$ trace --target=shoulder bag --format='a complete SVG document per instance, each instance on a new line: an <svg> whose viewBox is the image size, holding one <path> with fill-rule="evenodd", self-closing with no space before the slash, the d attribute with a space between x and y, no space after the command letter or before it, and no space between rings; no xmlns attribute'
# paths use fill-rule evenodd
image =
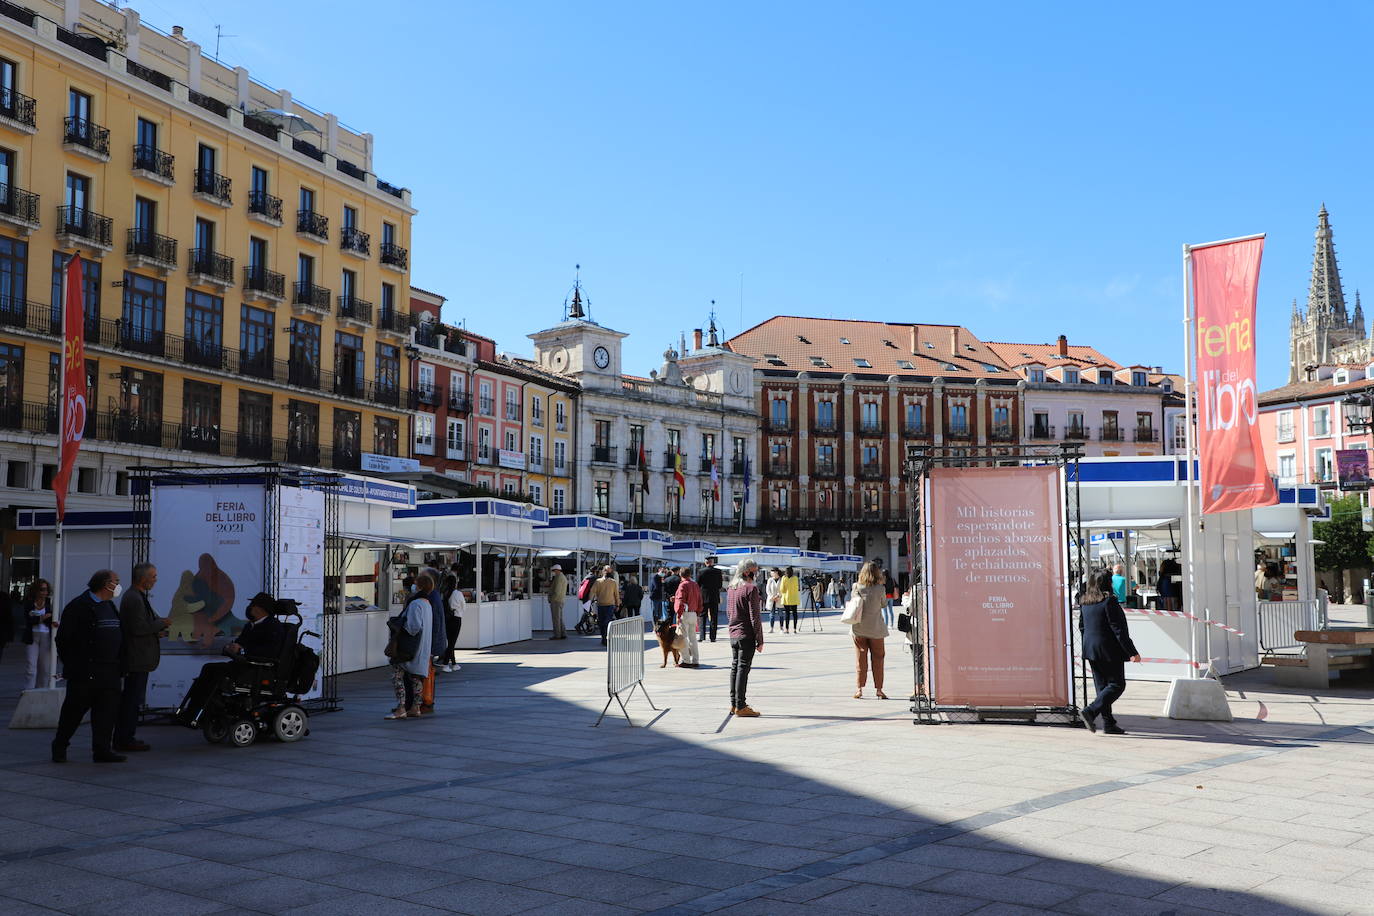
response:
<svg viewBox="0 0 1374 916"><path fill-rule="evenodd" d="M840 618L840 623L851 626L860 622L862 614L864 599L855 593L848 601L845 605Z"/></svg>

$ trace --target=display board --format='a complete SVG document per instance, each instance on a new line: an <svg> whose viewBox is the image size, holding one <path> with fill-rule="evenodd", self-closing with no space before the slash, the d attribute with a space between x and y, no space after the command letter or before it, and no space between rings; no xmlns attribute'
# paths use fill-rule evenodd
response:
<svg viewBox="0 0 1374 916"><path fill-rule="evenodd" d="M978 707L1063 707L1069 705L1071 690L1067 644L1068 613L1061 468L1049 467L933 467L928 473L926 507L930 644L928 648L934 700L939 705Z"/></svg>
<svg viewBox="0 0 1374 916"><path fill-rule="evenodd" d="M264 588L267 526L263 483L248 484L162 485L152 488L149 560L158 570L158 582L149 597L155 612L170 618L168 637L162 641L162 658L158 669L150 675L147 702L150 707L176 706L205 662L215 660L246 623L244 615L248 599Z"/></svg>
<svg viewBox="0 0 1374 916"><path fill-rule="evenodd" d="M278 538L276 598L297 600L302 620L302 630L318 633L324 633L323 617L325 537L324 526L325 496L322 490L283 486L277 489L277 530ZM321 682L319 678L303 696L306 700L321 696ZM318 652L322 649L318 638L302 635L301 641Z"/></svg>

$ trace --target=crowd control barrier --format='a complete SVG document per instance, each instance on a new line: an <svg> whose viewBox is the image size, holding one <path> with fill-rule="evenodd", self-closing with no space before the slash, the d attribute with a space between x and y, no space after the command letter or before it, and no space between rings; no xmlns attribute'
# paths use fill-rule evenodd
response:
<svg viewBox="0 0 1374 916"><path fill-rule="evenodd" d="M643 693L651 708L657 711L643 684L645 669L645 621L640 615L612 621L607 629L607 684L608 700L594 726L599 726L612 702L618 703L630 725L634 724L625 706L625 700L629 699L636 687Z"/></svg>
<svg viewBox="0 0 1374 916"><path fill-rule="evenodd" d="M1318 600L1295 600L1291 601L1258 601L1259 642L1262 652L1271 653L1286 651L1297 652L1304 646L1294 638L1295 631L1320 629L1322 625Z"/></svg>

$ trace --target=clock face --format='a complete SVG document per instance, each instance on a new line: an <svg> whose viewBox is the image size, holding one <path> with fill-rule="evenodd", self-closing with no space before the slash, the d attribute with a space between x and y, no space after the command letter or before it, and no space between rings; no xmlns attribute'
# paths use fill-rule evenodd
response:
<svg viewBox="0 0 1374 916"><path fill-rule="evenodd" d="M609 366L610 360L610 355L608 350L603 346L598 346L594 351L593 356L594 362L597 367L601 369L605 369Z"/></svg>
<svg viewBox="0 0 1374 916"><path fill-rule="evenodd" d="M744 380L743 373L739 370L733 370L730 375L730 386L732 391L737 394L742 393L744 388Z"/></svg>

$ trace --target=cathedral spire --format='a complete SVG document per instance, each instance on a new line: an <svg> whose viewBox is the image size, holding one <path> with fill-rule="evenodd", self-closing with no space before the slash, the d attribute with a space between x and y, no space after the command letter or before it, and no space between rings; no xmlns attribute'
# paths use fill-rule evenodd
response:
<svg viewBox="0 0 1374 916"><path fill-rule="evenodd" d="M1358 333L1359 337L1364 337L1365 333L1365 321L1362 309L1359 290L1357 289L1355 293L1355 306L1351 322L1352 330Z"/></svg>
<svg viewBox="0 0 1374 916"><path fill-rule="evenodd" d="M1340 327L1349 325L1333 242L1328 213L1323 202L1318 215L1318 223L1308 301L1308 314L1311 318Z"/></svg>

